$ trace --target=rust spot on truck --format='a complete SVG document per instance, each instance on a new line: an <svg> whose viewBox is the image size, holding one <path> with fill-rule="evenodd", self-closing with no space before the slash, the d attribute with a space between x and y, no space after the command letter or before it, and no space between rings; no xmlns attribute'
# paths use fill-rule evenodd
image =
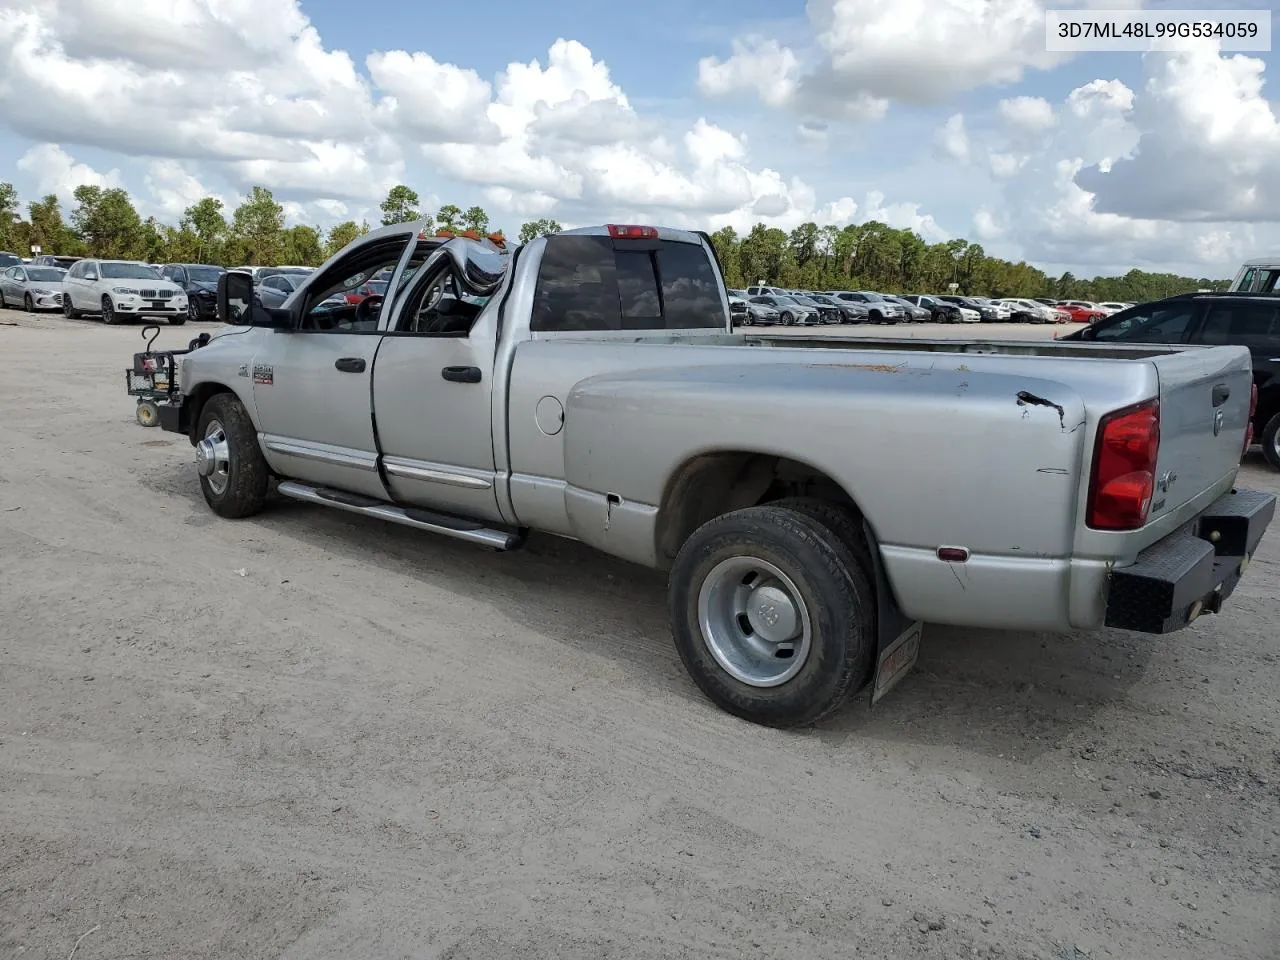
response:
<svg viewBox="0 0 1280 960"><path fill-rule="evenodd" d="M832 368L864 370L872 372L891 373L901 372L907 367L906 363L897 364L877 363L840 363L836 364L807 364L812 369L828 369Z"/></svg>

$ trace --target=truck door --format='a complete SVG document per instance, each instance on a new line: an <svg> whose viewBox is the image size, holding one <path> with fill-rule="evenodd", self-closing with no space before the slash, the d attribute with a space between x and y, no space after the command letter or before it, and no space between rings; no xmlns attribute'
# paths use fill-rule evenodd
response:
<svg viewBox="0 0 1280 960"><path fill-rule="evenodd" d="M383 468L389 487L399 501L489 522L505 522L496 502L492 417L496 339L496 311L475 298L453 296L450 288L442 289L422 270L398 298L390 327L379 350L373 380L373 401Z"/></svg>
<svg viewBox="0 0 1280 960"><path fill-rule="evenodd" d="M265 455L273 469L284 476L385 500L388 495L377 470L377 453L370 408L370 382L382 333L379 327L380 297L353 303L343 296L386 267L395 268L416 238L416 229L405 230L358 246L310 279L296 295L296 327L269 335L249 368L240 374L252 378Z"/></svg>

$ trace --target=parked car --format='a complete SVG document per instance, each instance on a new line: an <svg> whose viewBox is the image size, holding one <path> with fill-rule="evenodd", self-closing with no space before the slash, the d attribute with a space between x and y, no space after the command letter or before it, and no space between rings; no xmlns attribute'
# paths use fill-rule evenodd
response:
<svg viewBox="0 0 1280 960"><path fill-rule="evenodd" d="M1133 303L1123 302L1101 302L1096 304L1097 308L1103 311L1108 315L1130 308L1137 305Z"/></svg>
<svg viewBox="0 0 1280 960"><path fill-rule="evenodd" d="M160 278L157 271L145 263L134 261L83 259L74 264L67 272L63 281L63 310L67 318L75 319L84 314L99 314L106 324L114 324L132 316L162 318L172 325L181 325L187 321L188 301L186 292L172 282Z"/></svg>
<svg viewBox="0 0 1280 960"><path fill-rule="evenodd" d="M8 307L16 308L20 304L28 313L40 310L59 310L62 305L62 283L65 272L61 268L28 264L12 265L0 271L0 309Z"/></svg>
<svg viewBox="0 0 1280 960"><path fill-rule="evenodd" d="M19 265L23 263L23 259L16 254L6 251L0 251L0 269L5 269L11 266Z"/></svg>
<svg viewBox="0 0 1280 960"><path fill-rule="evenodd" d="M1248 260L1240 269L1229 287L1229 292L1255 292L1270 293L1280 291L1280 256L1270 256Z"/></svg>
<svg viewBox="0 0 1280 960"><path fill-rule="evenodd" d="M747 288L746 292L749 297L768 296L784 296L789 295L789 291L779 287L763 285L755 285Z"/></svg>
<svg viewBox="0 0 1280 960"><path fill-rule="evenodd" d="M1256 400L1251 423L1252 438L1261 444L1266 460L1280 470L1280 299L1273 295L1207 294L1184 294L1129 308L1059 338L1059 342L1070 341L1224 346L1228 345L1248 347L1252 358Z"/></svg>
<svg viewBox="0 0 1280 960"><path fill-rule="evenodd" d="M930 296L912 294L901 296L903 300L929 312L931 320L935 322L955 323L964 322L980 322L980 315L974 311L962 309L959 305Z"/></svg>
<svg viewBox="0 0 1280 960"><path fill-rule="evenodd" d="M956 343L903 339L821 346L736 337L708 237L683 230L628 226L578 228L528 242L515 257L481 241L421 237L421 222L376 229L338 253L280 309L257 308L248 276L224 276L219 302L246 305L241 331L196 343L181 359L178 396L158 404L160 426L190 440L200 490L216 516L242 519L265 509L269 493L498 550L518 548L531 530L565 537L664 573L675 648L695 682L715 704L750 721L778 726L813 723L865 686L877 700L915 662L924 623L1063 633L1109 627L1165 634L1221 607L1274 516L1275 496L1236 487L1251 384L1249 352L1240 347L1114 347L1104 355L1082 343ZM401 296L375 318L363 303L317 318L316 308L388 264L423 263ZM624 257L630 281L655 291L653 316L628 313L618 285ZM938 451L952 451L945 468L946 497L939 496ZM1019 480L991 493L993 467ZM1217 409L1209 400L1215 384L1230 392ZM296 511L278 522L305 523Z"/></svg>
<svg viewBox="0 0 1280 960"><path fill-rule="evenodd" d="M749 302L769 307L777 311L780 324L789 326L796 324L816 324L822 322L817 308L803 304L786 295L761 295L752 297Z"/></svg>
<svg viewBox="0 0 1280 960"><path fill-rule="evenodd" d="M914 303L899 295L883 295L888 302L901 305L904 309L904 320L911 322L926 322L931 321L932 317L931 311Z"/></svg>
<svg viewBox="0 0 1280 960"><path fill-rule="evenodd" d="M806 294L792 294L791 298L818 311L819 322L826 324L841 324L844 320L844 314L836 304L824 303Z"/></svg>
<svg viewBox="0 0 1280 960"><path fill-rule="evenodd" d="M869 310L866 304L859 301L842 300L820 293L809 294L809 299L826 308L833 308L839 311L840 318L838 322L852 324L862 323L868 318Z"/></svg>
<svg viewBox="0 0 1280 960"><path fill-rule="evenodd" d="M385 297L388 286L387 281L370 280L344 293L344 299L349 304L356 305L368 297L374 296Z"/></svg>
<svg viewBox="0 0 1280 960"><path fill-rule="evenodd" d="M757 302L761 298L746 298L741 301L745 305L746 313L741 322L745 325L773 325L781 322L781 317L778 309L763 302Z"/></svg>
<svg viewBox="0 0 1280 960"><path fill-rule="evenodd" d="M302 283L306 278L307 274L288 273L277 273L265 277L255 282L254 288L255 294L263 305L270 307L279 307Z"/></svg>
<svg viewBox="0 0 1280 960"><path fill-rule="evenodd" d="M1002 304L995 302L986 302L978 298L959 295L938 295L937 299L953 303L963 308L977 313L980 322L987 322L1006 321L1011 319L1013 313Z"/></svg>
<svg viewBox="0 0 1280 960"><path fill-rule="evenodd" d="M82 258L73 256L55 255L42 254L32 259L30 264L34 265L56 267L64 269L68 269Z"/></svg>
<svg viewBox="0 0 1280 960"><path fill-rule="evenodd" d="M216 295L218 278L225 272L225 268L213 265L197 264L169 264L161 266L160 277L170 281L184 290L188 298L188 318L193 321L210 320L216 319Z"/></svg>
<svg viewBox="0 0 1280 960"><path fill-rule="evenodd" d="M1038 301L1014 298L1006 298L998 301L1010 307L1012 320L1019 323L1056 323L1059 313L1056 307L1048 306Z"/></svg>
<svg viewBox="0 0 1280 960"><path fill-rule="evenodd" d="M1034 302L1051 307L1056 306L1058 300L1051 298L1031 298Z"/></svg>
<svg viewBox="0 0 1280 960"><path fill-rule="evenodd" d="M1092 323L1109 315L1109 313L1092 304L1087 305L1074 301L1067 301L1055 308L1066 312L1072 322L1085 323Z"/></svg>
<svg viewBox="0 0 1280 960"><path fill-rule="evenodd" d="M828 291L827 295L840 300L864 303L868 311L868 322L873 323L896 324L906 318L906 310L902 305L888 300L881 294L870 291Z"/></svg>

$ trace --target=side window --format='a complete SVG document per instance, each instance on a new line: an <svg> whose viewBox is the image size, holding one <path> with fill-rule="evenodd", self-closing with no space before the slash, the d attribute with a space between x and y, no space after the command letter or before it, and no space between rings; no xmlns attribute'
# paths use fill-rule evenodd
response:
<svg viewBox="0 0 1280 960"><path fill-rule="evenodd" d="M1111 322L1094 326L1092 340L1103 341L1158 343L1178 343L1183 341L1196 308L1193 302L1137 309Z"/></svg>
<svg viewBox="0 0 1280 960"><path fill-rule="evenodd" d="M1226 302L1214 303L1210 308L1201 327L1197 341L1207 345L1239 345L1257 349L1274 347L1280 339L1280 324L1277 320L1277 304L1253 301L1249 302Z"/></svg>
<svg viewBox="0 0 1280 960"><path fill-rule="evenodd" d="M1271 293L1277 292L1277 281L1280 280L1280 270L1272 269L1264 272L1258 287L1258 292Z"/></svg>
<svg viewBox="0 0 1280 960"><path fill-rule="evenodd" d="M278 276L271 276L264 279L261 283L263 287L282 291L285 289L281 280Z"/></svg>
<svg viewBox="0 0 1280 960"><path fill-rule="evenodd" d="M329 333L373 333L378 331L383 301L382 297L363 297L355 293L380 271L396 266L411 239L408 235L397 235L358 247L330 267L311 284L304 299L306 305L297 329L304 332ZM284 280L284 275L276 274L266 279Z"/></svg>
<svg viewBox="0 0 1280 960"><path fill-rule="evenodd" d="M720 296L720 288L707 253L701 245L675 242L664 242L656 257L658 276L661 280L661 295L665 316L662 326L668 329L715 329L724 327L724 316Z"/></svg>
<svg viewBox="0 0 1280 960"><path fill-rule="evenodd" d="M1244 272L1237 284L1232 287L1232 290L1239 291L1251 291L1256 277L1256 270L1253 268L1247 268Z"/></svg>
<svg viewBox="0 0 1280 960"><path fill-rule="evenodd" d="M609 237L559 234L548 237L539 268L531 320L531 330L536 332L563 331L616 330L622 328L619 286L612 242Z"/></svg>
<svg viewBox="0 0 1280 960"><path fill-rule="evenodd" d="M85 279L90 280L98 280L98 273L96 264L92 263L87 263L85 266L82 274Z"/></svg>

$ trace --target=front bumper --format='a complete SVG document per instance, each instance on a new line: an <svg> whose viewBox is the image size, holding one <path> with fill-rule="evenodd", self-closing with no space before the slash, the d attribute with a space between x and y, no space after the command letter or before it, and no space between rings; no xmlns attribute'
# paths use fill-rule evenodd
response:
<svg viewBox="0 0 1280 960"><path fill-rule="evenodd" d="M62 294L57 292L38 294L29 290L27 295L31 296L34 309L39 310L57 310L62 308Z"/></svg>
<svg viewBox="0 0 1280 960"><path fill-rule="evenodd" d="M1134 564L1111 571L1105 621L1106 626L1160 635L1181 629L1206 612L1217 613L1238 584L1275 513L1276 496L1262 492L1236 489L1220 498L1190 524L1140 552Z"/></svg>
<svg viewBox="0 0 1280 960"><path fill-rule="evenodd" d="M190 436L190 424L186 406L183 402L183 397L179 394L169 401L164 401L157 404L159 426L162 430Z"/></svg>
<svg viewBox="0 0 1280 960"><path fill-rule="evenodd" d="M131 296L115 296L113 300L114 311L118 314L123 314L141 316L186 316L188 311L188 302L185 297L153 301Z"/></svg>

